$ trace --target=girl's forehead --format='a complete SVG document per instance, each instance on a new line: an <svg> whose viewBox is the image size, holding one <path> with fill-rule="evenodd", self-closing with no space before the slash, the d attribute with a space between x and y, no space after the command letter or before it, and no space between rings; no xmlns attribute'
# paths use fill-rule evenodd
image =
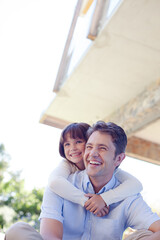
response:
<svg viewBox="0 0 160 240"><path fill-rule="evenodd" d="M67 133L65 133L64 137L64 141L68 141L66 140L73 138L73 136L72 138L70 132Z"/></svg>
<svg viewBox="0 0 160 240"><path fill-rule="evenodd" d="M64 137L64 142L71 140L72 140L75 139L73 140L78 139L83 139L81 138L75 134L74 134L70 132L69 132L65 134Z"/></svg>

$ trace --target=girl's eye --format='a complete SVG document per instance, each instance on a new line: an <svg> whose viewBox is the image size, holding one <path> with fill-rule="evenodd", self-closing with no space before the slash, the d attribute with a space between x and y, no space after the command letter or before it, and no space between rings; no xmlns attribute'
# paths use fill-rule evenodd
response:
<svg viewBox="0 0 160 240"><path fill-rule="evenodd" d="M82 143L82 140L77 140L76 143Z"/></svg>
<svg viewBox="0 0 160 240"><path fill-rule="evenodd" d="M65 143L64 145L65 147L70 145L68 144L70 143Z"/></svg>

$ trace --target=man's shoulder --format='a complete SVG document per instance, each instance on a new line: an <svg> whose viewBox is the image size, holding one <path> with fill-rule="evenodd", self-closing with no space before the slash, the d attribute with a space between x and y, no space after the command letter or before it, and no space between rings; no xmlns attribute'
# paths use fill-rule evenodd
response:
<svg viewBox="0 0 160 240"><path fill-rule="evenodd" d="M144 200L141 194L139 193L126 197L123 201L124 201L126 205L128 202L129 205L136 201L144 201Z"/></svg>
<svg viewBox="0 0 160 240"><path fill-rule="evenodd" d="M128 215L128 213L133 211L133 212L138 214L138 212L148 211L148 210L150 211L151 209L144 199L143 198L141 194L139 193L128 197L122 201L122 203L124 206L125 211Z"/></svg>

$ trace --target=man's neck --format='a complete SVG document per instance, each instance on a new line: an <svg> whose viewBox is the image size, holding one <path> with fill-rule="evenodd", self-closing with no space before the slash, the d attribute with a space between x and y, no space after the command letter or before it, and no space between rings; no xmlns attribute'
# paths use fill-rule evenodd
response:
<svg viewBox="0 0 160 240"><path fill-rule="evenodd" d="M93 177L89 177L95 192L96 193L97 193L110 181L112 177L109 178L104 180L104 177L103 179L99 177L100 178L96 177L97 178Z"/></svg>

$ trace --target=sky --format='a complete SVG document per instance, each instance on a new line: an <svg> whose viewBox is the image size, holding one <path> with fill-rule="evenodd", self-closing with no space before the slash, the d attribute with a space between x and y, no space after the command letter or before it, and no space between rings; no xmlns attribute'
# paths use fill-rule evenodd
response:
<svg viewBox="0 0 160 240"><path fill-rule="evenodd" d="M48 173L58 160L58 145L60 130L39 123L40 118L51 102L54 98L53 87L67 36L71 22L75 4L74 0L69 0L69 8L67 1L61 0L57 1L45 0L1 0L0 3L0 111L1 115L0 120L0 142L4 144L7 151L11 157L10 163L13 169L23 169L23 174L26 179L27 185L31 182L37 186L40 181L40 185L46 182L46 172ZM37 170L41 177L38 181Z"/></svg>
<svg viewBox="0 0 160 240"><path fill-rule="evenodd" d="M0 143L4 144L7 152L11 155L10 163L11 169L15 171L22 170L22 175L25 179L27 188L42 187L46 185L49 173L55 168L61 159L58 152L58 146L61 130L39 123L40 118L54 98L53 87L69 29L71 22L76 2L75 0L60 0L56 1L50 0L0 0ZM159 173L160 167L152 164L130 158L126 158L121 168L128 171L137 177L142 181L144 187L143 194L149 203L155 203L156 199L160 199L160 195L157 191L157 186L160 179Z"/></svg>

